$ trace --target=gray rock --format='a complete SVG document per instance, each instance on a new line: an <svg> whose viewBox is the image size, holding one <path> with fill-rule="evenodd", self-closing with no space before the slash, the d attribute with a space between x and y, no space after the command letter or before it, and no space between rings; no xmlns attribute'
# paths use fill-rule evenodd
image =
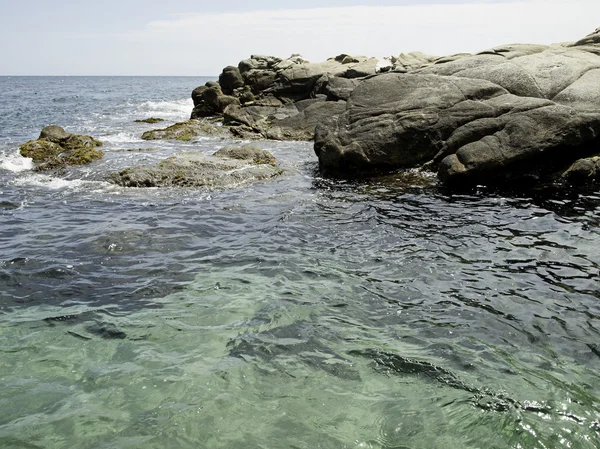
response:
<svg viewBox="0 0 600 449"><path fill-rule="evenodd" d="M578 160L574 163L563 173L562 177L569 183L575 185L585 184L600 178L600 156L595 156L597 157L586 158Z"/></svg>
<svg viewBox="0 0 600 449"><path fill-rule="evenodd" d="M115 184L127 187L192 187L231 188L267 180L280 175L283 171L271 164L257 164L251 161L226 157L209 156L198 152L190 152L174 155L152 166L129 168L113 174L109 177L109 181Z"/></svg>
<svg viewBox="0 0 600 449"><path fill-rule="evenodd" d="M38 139L46 139L52 142L59 144L63 142L69 138L72 134L65 131L62 127L54 125L50 125L43 128L40 134Z"/></svg>
<svg viewBox="0 0 600 449"><path fill-rule="evenodd" d="M315 87L313 91L313 96L320 94L325 94L328 101L336 101L341 100L346 101L349 99L350 95L360 82L358 79L350 79L328 75L324 75L317 80Z"/></svg>
<svg viewBox="0 0 600 449"><path fill-rule="evenodd" d="M439 170L439 178L448 184L461 183L493 182L507 176L551 179L576 160L598 152L598 138L600 130L600 37L597 31L575 44L550 46L517 44L498 47L473 55L458 55L428 61L420 57L405 73L384 73L364 80L351 93L346 110L337 120L317 127L315 138L315 148L322 170L342 176L426 165ZM420 58L425 66L417 69Z"/></svg>
<svg viewBox="0 0 600 449"><path fill-rule="evenodd" d="M248 144L241 146L227 146L222 148L213 154L213 156L250 161L255 164L265 164L276 165L276 160L271 153L253 144Z"/></svg>
<svg viewBox="0 0 600 449"><path fill-rule="evenodd" d="M263 135L269 139L280 140L287 140L308 141L313 139L316 126L320 124L326 124L335 119L346 109L346 103L342 101L336 102L327 102L317 99L314 100L306 100L307 104L301 105L302 110L297 114L287 118L272 120L269 126L262 131Z"/></svg>
<svg viewBox="0 0 600 449"><path fill-rule="evenodd" d="M229 66L224 68L219 78L219 83L224 94L227 95L233 95L234 90L244 86L244 80L238 68L233 66Z"/></svg>
<svg viewBox="0 0 600 449"><path fill-rule="evenodd" d="M228 138L232 136L227 128L206 120L201 120L193 119L188 121L177 123L166 128L147 131L142 134L141 138L144 140L169 140L190 141L199 136L208 136Z"/></svg>

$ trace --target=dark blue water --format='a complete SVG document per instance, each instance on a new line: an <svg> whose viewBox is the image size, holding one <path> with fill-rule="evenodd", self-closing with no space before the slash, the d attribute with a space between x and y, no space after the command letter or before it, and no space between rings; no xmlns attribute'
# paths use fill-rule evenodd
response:
<svg viewBox="0 0 600 449"><path fill-rule="evenodd" d="M357 183L336 182L319 178L311 143L262 142L280 161L288 174L275 181L227 191L195 189L124 189L105 182L107 174L127 166L153 162L180 151L212 152L230 142L205 137L191 142L143 142L138 136L157 125L133 123L137 118L163 117L166 125L186 119L191 111L190 91L207 80L199 78L4 78L0 78L0 377L0 447L5 448L541 448L595 448L600 446L600 191L504 194L482 190L458 196L406 177ZM57 178L31 171L31 163L18 155L18 144L38 136L40 128L54 122L69 131L90 134L105 142L105 159Z"/></svg>

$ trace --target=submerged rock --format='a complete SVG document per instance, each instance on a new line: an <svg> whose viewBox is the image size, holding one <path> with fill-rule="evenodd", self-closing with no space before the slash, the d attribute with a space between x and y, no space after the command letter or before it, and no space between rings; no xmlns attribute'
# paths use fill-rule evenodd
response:
<svg viewBox="0 0 600 449"><path fill-rule="evenodd" d="M500 182L510 176L512 180L526 179L551 180L559 177L569 165L578 159L599 153L600 118L600 33L596 32L575 44L546 46L517 44L498 47L473 55L460 55L432 60L428 57L417 55L403 60L404 73L390 72L365 79L350 94L346 109L336 120L318 126L315 137L315 149L322 171L335 176L352 176L426 165L437 170L441 180L449 185ZM571 176L580 171L570 170Z"/></svg>
<svg viewBox="0 0 600 449"><path fill-rule="evenodd" d="M55 169L63 169L68 166L81 165L88 164L103 157L103 152L96 148L102 146L101 142L89 136L68 133L61 127L55 125L51 125L42 129L40 136L37 140L31 140L20 146L20 154L24 157L32 158L33 162L37 164L35 170L40 171Z"/></svg>
<svg viewBox="0 0 600 449"><path fill-rule="evenodd" d="M275 166L275 158L266 151L250 145L242 147L225 147L211 156L196 152L181 153L170 157L153 166L129 168L113 174L109 178L110 182L127 187L197 187L226 188L263 181L282 174L282 170Z"/></svg>

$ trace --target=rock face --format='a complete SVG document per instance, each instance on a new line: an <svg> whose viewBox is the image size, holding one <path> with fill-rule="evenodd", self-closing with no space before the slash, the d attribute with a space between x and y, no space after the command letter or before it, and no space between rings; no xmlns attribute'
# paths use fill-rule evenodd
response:
<svg viewBox="0 0 600 449"><path fill-rule="evenodd" d="M297 54L285 60L270 56L254 55L249 59L240 62L237 67L227 66L219 77L219 82L209 82L191 92L194 103L192 119L205 117L222 116L225 124L235 136L248 138L254 135L263 138L281 140L309 140L313 138L316 124L328 122L345 109L345 104L339 103L348 99L352 91L359 83L361 79L376 74L378 61L374 58L356 57L343 54L320 63L310 63Z"/></svg>
<svg viewBox="0 0 600 449"><path fill-rule="evenodd" d="M102 146L101 142L89 136L68 133L61 127L55 125L51 125L43 128L38 139L29 141L20 146L20 154L24 157L32 158L36 166L37 171L49 170L53 169L58 170L63 169L68 166L77 165L84 165L99 159L103 157L103 152L96 148Z"/></svg>
<svg viewBox="0 0 600 449"><path fill-rule="evenodd" d="M502 46L474 55L459 55L434 59L418 55L402 60L402 71L384 73L364 80L349 94L346 110L334 120L318 126L315 136L315 149L322 171L338 176L349 176L426 165L438 170L439 179L448 184L470 184L503 180L508 176L514 179L551 179L562 173L576 160L599 154L600 148L600 30L575 43L548 46L520 44ZM571 167L569 177L583 170ZM590 166L591 162L587 160L579 165Z"/></svg>
<svg viewBox="0 0 600 449"><path fill-rule="evenodd" d="M282 170L277 167L275 159L269 152L251 145L240 147L224 147L212 156L197 152L189 152L177 154L166 159L153 166L129 168L117 173L112 174L109 178L110 182L127 187L195 187L230 188L266 180L282 174Z"/></svg>
<svg viewBox="0 0 600 449"><path fill-rule="evenodd" d="M169 140L190 141L199 136L208 136L230 138L231 134L228 129L217 125L209 121L193 119L188 121L175 124L163 129L152 130L144 132L141 136L143 140Z"/></svg>

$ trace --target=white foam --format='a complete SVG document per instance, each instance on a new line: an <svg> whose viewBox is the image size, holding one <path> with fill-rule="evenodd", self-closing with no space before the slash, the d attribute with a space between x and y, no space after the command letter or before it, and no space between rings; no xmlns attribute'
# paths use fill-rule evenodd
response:
<svg viewBox="0 0 600 449"><path fill-rule="evenodd" d="M171 101L148 101L140 104L137 108L141 116L149 117L155 116L161 118L179 120L188 119L193 109L193 102L191 98Z"/></svg>
<svg viewBox="0 0 600 449"><path fill-rule="evenodd" d="M112 135L106 136L102 136L101 141L115 144L128 143L139 142L143 142L143 140L139 138L139 136L133 133L120 132L120 133Z"/></svg>
<svg viewBox="0 0 600 449"><path fill-rule="evenodd" d="M33 173L32 174L21 176L13 181L13 184L19 186L30 186L46 188L52 190L68 189L73 190L81 190L85 188L94 190L100 187L100 190L104 190L106 187L113 188L114 186L104 181L88 181L80 179L66 179L53 177L45 174Z"/></svg>
<svg viewBox="0 0 600 449"><path fill-rule="evenodd" d="M31 158L27 158L23 157L17 152L10 153L0 152L0 169L7 170L16 173L33 169L33 162Z"/></svg>

